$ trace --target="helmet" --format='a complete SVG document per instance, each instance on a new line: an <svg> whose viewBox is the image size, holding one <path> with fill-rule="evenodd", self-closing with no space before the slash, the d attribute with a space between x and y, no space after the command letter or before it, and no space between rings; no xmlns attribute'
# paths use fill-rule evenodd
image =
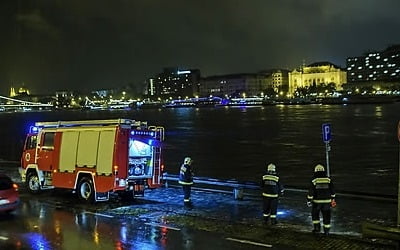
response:
<svg viewBox="0 0 400 250"><path fill-rule="evenodd" d="M276 166L272 163L270 163L267 168L267 171L274 172L276 171Z"/></svg>
<svg viewBox="0 0 400 250"><path fill-rule="evenodd" d="M314 172L321 172L325 171L325 169L323 165L319 164L318 163L315 167Z"/></svg>
<svg viewBox="0 0 400 250"><path fill-rule="evenodd" d="M190 165L192 161L190 157L185 157L184 162L184 164L186 164Z"/></svg>

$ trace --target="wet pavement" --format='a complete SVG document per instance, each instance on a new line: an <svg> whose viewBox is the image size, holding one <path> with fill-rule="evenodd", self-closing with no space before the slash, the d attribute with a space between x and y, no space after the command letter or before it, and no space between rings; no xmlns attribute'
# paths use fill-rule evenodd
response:
<svg viewBox="0 0 400 250"><path fill-rule="evenodd" d="M234 200L233 190L227 189L223 191L217 192L203 188L193 188L192 193L193 208L189 209L183 206L183 193L180 186L171 183L166 187L155 189L146 189L144 197L138 198L133 203L121 202L118 197L113 195L109 202L92 205L87 205L86 209L123 219L128 218L142 221L148 225L160 225L167 228L187 230L195 230L212 234L214 240L222 239L237 242L243 245L243 249L258 247L262 248L287 249L396 249L397 242L380 239L368 239L362 237L361 224L366 221L381 225L396 227L397 201L389 199L367 198L358 197L354 195L345 195L337 194L337 207L332 210L331 236L316 235L311 233L312 227L310 212L310 208L306 206L306 193L302 190L286 190L284 196L280 198L278 209L278 225L265 225L262 220L262 206L260 194L255 190L245 190L243 200ZM19 176L13 167L3 168L16 182L20 182ZM53 198L51 193L40 195L50 203ZM219 249L211 241L209 249ZM199 249L195 245L185 249ZM79 203L71 206L85 207ZM57 200L57 207L64 202Z"/></svg>
<svg viewBox="0 0 400 250"><path fill-rule="evenodd" d="M316 235L311 233L312 227L310 209L306 205L305 193L300 190L286 191L285 195L280 200L278 211L278 224L273 226L264 224L262 220L261 199L254 193L245 193L242 200L235 200L232 192L227 191L223 193L210 191L201 189L192 191L193 209L183 207L183 193L179 186L172 186L145 191L145 197L137 199L132 205L111 209L105 212L110 214L123 216L139 208L147 212L136 215L141 219L149 221L147 222L173 227L187 227L221 234L226 237L257 244L264 244L279 249L394 249L397 243L380 239L367 239L362 237L361 226L362 222L366 221L382 225L391 226L395 225L397 210L397 203L392 200L373 200L346 196L337 198L338 206L332 210L332 227L330 236Z"/></svg>

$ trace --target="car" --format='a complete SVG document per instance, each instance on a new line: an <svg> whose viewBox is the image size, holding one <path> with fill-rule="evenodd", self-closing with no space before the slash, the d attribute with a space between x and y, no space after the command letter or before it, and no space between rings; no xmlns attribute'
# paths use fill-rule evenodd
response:
<svg viewBox="0 0 400 250"><path fill-rule="evenodd" d="M0 174L0 212L4 213L8 213L13 211L17 209L20 203L20 201L18 189L18 185L12 181L12 179L8 176L4 174Z"/></svg>

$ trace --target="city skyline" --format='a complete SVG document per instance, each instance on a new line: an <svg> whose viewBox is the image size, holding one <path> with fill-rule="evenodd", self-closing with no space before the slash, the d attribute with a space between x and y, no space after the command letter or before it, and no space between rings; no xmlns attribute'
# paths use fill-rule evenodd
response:
<svg viewBox="0 0 400 250"><path fill-rule="evenodd" d="M33 93L66 89L83 90L119 87L130 84L140 87L146 79L155 75L164 67L173 66L200 69L202 76L249 72L254 72L271 68L285 68L290 69L317 61L329 61L344 68L348 57L361 55L367 51L382 50L392 44L400 44L400 35L396 30L400 23L400 18L397 14L400 2L392 0L376 1L313 1L301 2L290 0L276 2L258 1L235 1L221 0L217 2L205 1L154 1L150 2L128 1L64 1L20 1L7 0L0 3L3 20L0 25L3 34L0 43L1 60L0 65L0 93L7 94L12 83L17 87L23 83L31 89Z"/></svg>

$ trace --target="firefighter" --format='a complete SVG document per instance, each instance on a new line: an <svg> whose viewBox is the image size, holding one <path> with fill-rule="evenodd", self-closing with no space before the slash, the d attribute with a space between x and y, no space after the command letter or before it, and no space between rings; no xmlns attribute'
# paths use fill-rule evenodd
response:
<svg viewBox="0 0 400 250"><path fill-rule="evenodd" d="M183 188L184 196L184 205L188 207L191 207L192 205L190 197L191 195L191 188L193 184L193 178L194 174L191 165L193 160L189 157L185 157L183 163L180 168L179 179L179 184L181 184Z"/></svg>
<svg viewBox="0 0 400 250"><path fill-rule="evenodd" d="M276 171L276 166L271 162L267 167L267 171L265 175L262 176L262 184L261 182L263 201L263 217L265 222L268 223L269 219L271 219L271 224L273 225L277 223L277 217L276 219L277 214L278 198L279 194L283 195L284 190Z"/></svg>
<svg viewBox="0 0 400 250"><path fill-rule="evenodd" d="M319 233L321 229L320 222L320 213L322 213L323 221L323 229L325 235L329 235L330 228L331 214L331 206L334 207L336 206L334 186L332 181L327 175L324 166L320 164L317 164L314 169L314 175L311 181L310 186L307 197L307 205L312 207L311 215L312 215L313 230L311 231L314 233Z"/></svg>

